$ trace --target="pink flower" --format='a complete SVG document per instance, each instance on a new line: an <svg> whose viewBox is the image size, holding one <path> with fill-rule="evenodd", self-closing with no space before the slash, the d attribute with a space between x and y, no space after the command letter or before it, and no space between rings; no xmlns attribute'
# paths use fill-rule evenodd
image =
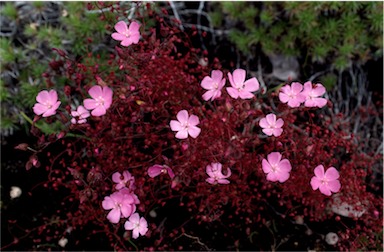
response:
<svg viewBox="0 0 384 252"><path fill-rule="evenodd" d="M227 178L231 176L231 172L230 168L227 168L227 175L223 175L222 172L222 164L220 163L211 163L211 164L206 166L206 172L210 178L207 178L206 181L211 184L228 184L231 182L225 178Z"/></svg>
<svg viewBox="0 0 384 252"><path fill-rule="evenodd" d="M271 113L272 114L269 114L264 118L261 119L259 125L263 128L262 130L266 135L270 136L275 135L273 136L277 137L281 135L283 131L282 127L284 123L284 122L280 117L277 121L276 119L276 115Z"/></svg>
<svg viewBox="0 0 384 252"><path fill-rule="evenodd" d="M76 110L72 111L71 110L71 115L74 117L71 119L71 123L74 124L82 124L86 122L87 121L86 118L88 118L90 116L90 112L84 108L84 107L80 105ZM75 117L79 118L77 119L77 121Z"/></svg>
<svg viewBox="0 0 384 252"><path fill-rule="evenodd" d="M136 22L131 22L128 29L127 24L123 21L118 21L120 22L116 23L114 27L117 32L116 34L116 32L111 35L114 40L121 41L121 46L128 46L132 44L137 44L140 38L140 34L139 29L140 25Z"/></svg>
<svg viewBox="0 0 384 252"><path fill-rule="evenodd" d="M130 171L123 171L123 173L121 175L119 172L115 172L112 176L112 181L116 183L116 190L119 190L123 188L127 188L131 190L132 192L135 188L135 186L134 184L135 180L133 176L128 172Z"/></svg>
<svg viewBox="0 0 384 252"><path fill-rule="evenodd" d="M222 71L218 70L213 70L211 74L211 77L207 76L202 80L201 85L204 89L208 90L208 91L204 93L202 97L206 102L210 99L212 101L217 98L221 96L221 90L224 86L226 81L223 77L223 75Z"/></svg>
<svg viewBox="0 0 384 252"><path fill-rule="evenodd" d="M226 88L226 89L228 93L232 98L236 99L239 97L242 99L249 99L254 97L255 96L251 93L257 91L259 88L259 84L258 80L254 77L246 81L245 82L246 75L246 71L242 69L236 69L233 73L233 77L230 72L229 74L228 72L228 76L231 86L233 87Z"/></svg>
<svg viewBox="0 0 384 252"><path fill-rule="evenodd" d="M84 102L84 107L89 110L92 110L91 114L94 116L101 116L105 114L106 114L106 110L111 106L113 93L111 89L108 87L102 87L97 85L90 88L88 92L93 99L85 99Z"/></svg>
<svg viewBox="0 0 384 252"><path fill-rule="evenodd" d="M107 214L107 219L112 223L118 223L121 217L122 216L126 218L128 217L136 210L135 201L132 195L118 191L110 195L111 196L106 196L102 202L102 205L103 209L108 210L112 210Z"/></svg>
<svg viewBox="0 0 384 252"><path fill-rule="evenodd" d="M59 107L61 103L62 102L58 101L58 96L56 91L54 90L50 90L49 92L46 90L42 90L44 91L39 92L36 98L37 103L34 105L33 109L34 113L38 115L42 115L44 117L48 117L55 114L58 107Z"/></svg>
<svg viewBox="0 0 384 252"><path fill-rule="evenodd" d="M172 180L175 176L171 168L166 165L159 165L157 164L148 168L148 175L152 178L153 178L161 174L168 174Z"/></svg>
<svg viewBox="0 0 384 252"><path fill-rule="evenodd" d="M197 138L201 131L201 129L195 126L200 123L198 117L194 115L189 116L187 111L186 110L182 110L178 112L177 116L176 116L178 121L174 120L171 120L170 125L172 131L178 131L175 137L179 139L186 139L189 135L194 138Z"/></svg>
<svg viewBox="0 0 384 252"><path fill-rule="evenodd" d="M265 159L262 160L262 167L263 171L267 174L267 178L266 179L273 182L279 181L281 183L285 182L290 176L290 172L292 168L290 163L288 159L285 159L281 160L282 156L279 152L272 152L267 156L267 160Z"/></svg>
<svg viewBox="0 0 384 252"><path fill-rule="evenodd" d="M305 101L305 95L302 93L303 87L299 82L294 82L290 85L292 86L286 85L280 89L279 97L280 101L284 103L288 103L288 106L293 108L295 107L299 107L301 103Z"/></svg>
<svg viewBox="0 0 384 252"><path fill-rule="evenodd" d="M136 239L140 236L138 235L142 235L142 236L146 234L148 230L148 225L146 220L142 217L140 218L139 214L137 213L133 213L135 214L132 214L126 222L125 221L124 228L127 230L133 230L132 232L132 236L135 240Z"/></svg>
<svg viewBox="0 0 384 252"><path fill-rule="evenodd" d="M333 167L329 167L325 173L323 165L318 165L314 170L315 176L311 179L310 183L312 187L313 191L319 189L321 193L322 193L328 196L339 191L341 187L341 185L338 179L339 177L339 172Z"/></svg>
<svg viewBox="0 0 384 252"><path fill-rule="evenodd" d="M304 89L302 93L305 95L306 99L304 105L304 106L309 107L317 107L321 108L325 106L327 104L327 100L324 98L318 98L323 95L326 91L325 87L321 84L317 84L313 87L311 82L309 81L305 83L304 84Z"/></svg>

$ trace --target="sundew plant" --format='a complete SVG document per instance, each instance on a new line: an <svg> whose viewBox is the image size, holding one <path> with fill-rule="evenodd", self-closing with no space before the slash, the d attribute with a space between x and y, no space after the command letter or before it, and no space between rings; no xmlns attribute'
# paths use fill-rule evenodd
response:
<svg viewBox="0 0 384 252"><path fill-rule="evenodd" d="M332 116L328 112L332 106L325 87L317 81L294 80L270 90L261 87L258 79L241 66L223 70L217 58L204 67L193 57L201 51L190 46L190 38L151 9L150 4L144 4L147 14L130 17L121 9L112 10L116 15L115 19L105 19L111 40L108 61L97 61L97 54L89 53L79 62L63 51L57 50L62 64L54 70L48 69L44 76L49 85L36 96L36 103L33 107L32 132L37 138L30 166L35 166L38 160L49 177L41 186L56 194L61 205L49 216L43 218L43 224L20 235L35 237L35 248L46 249L43 244L55 243L62 249L89 249L81 239L97 240L104 245L98 248L121 251L136 250L245 250L276 250L283 239L277 235L272 241L265 233L276 220L293 225L309 225L328 226L324 236L332 232L332 242L323 242L331 250L375 250L382 242L379 237L382 230L382 199L366 181L370 174L368 167L381 158L377 155L368 157L359 153L351 135L346 129L342 115ZM57 89L54 84L58 77L66 79L65 88ZM50 131L45 130L44 125L52 126ZM331 221L340 224L329 227ZM195 242L183 242L184 237ZM256 241L267 237L265 242Z"/></svg>

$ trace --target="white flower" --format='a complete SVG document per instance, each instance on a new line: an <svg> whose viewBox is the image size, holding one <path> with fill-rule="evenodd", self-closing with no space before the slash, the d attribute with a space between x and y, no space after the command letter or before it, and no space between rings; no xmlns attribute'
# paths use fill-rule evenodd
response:
<svg viewBox="0 0 384 252"><path fill-rule="evenodd" d="M12 186L11 188L10 195L11 199L13 199L17 198L21 196L22 192L21 188L20 188L16 186Z"/></svg>
<svg viewBox="0 0 384 252"><path fill-rule="evenodd" d="M59 246L64 247L65 247L68 242L68 239L66 238L61 238L58 242Z"/></svg>
<svg viewBox="0 0 384 252"><path fill-rule="evenodd" d="M325 240L327 243L327 244L331 245L335 245L338 241L338 239L339 239L337 234L332 232L330 232L326 235Z"/></svg>

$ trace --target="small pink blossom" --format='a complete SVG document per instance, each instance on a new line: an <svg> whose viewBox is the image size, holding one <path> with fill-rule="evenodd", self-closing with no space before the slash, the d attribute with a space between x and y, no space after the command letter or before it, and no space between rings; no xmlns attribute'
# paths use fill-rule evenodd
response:
<svg viewBox="0 0 384 252"><path fill-rule="evenodd" d="M318 165L314 170L315 176L311 179L310 183L312 187L313 191L319 189L321 193L328 196L339 191L341 187L341 185L338 179L339 177L339 172L333 167L329 167L324 173L324 169L323 165Z"/></svg>
<svg viewBox="0 0 384 252"><path fill-rule="evenodd" d="M86 118L88 118L90 116L90 112L84 108L84 107L80 105L76 110L72 111L71 110L71 115L74 117L71 119L71 123L74 124L82 124L86 122L87 121ZM76 118L77 116L77 120Z"/></svg>
<svg viewBox="0 0 384 252"><path fill-rule="evenodd" d="M202 97L206 102L210 99L212 101L217 98L221 96L221 90L224 86L226 81L224 77L223 79L223 75L222 71L218 70L213 70L211 74L211 78L210 76L205 76L201 83L201 86L208 91L204 93Z"/></svg>
<svg viewBox="0 0 384 252"><path fill-rule="evenodd" d="M118 223L121 217L122 216L126 218L128 217L136 210L135 201L132 195L118 191L110 195L111 196L106 196L102 202L102 205L103 209L108 210L112 210L107 214L107 219L112 223Z"/></svg>
<svg viewBox="0 0 384 252"><path fill-rule="evenodd" d="M140 26L137 22L134 21L130 23L129 28L127 25L124 21L118 21L120 22L116 23L114 27L117 32L111 34L112 38L118 41L121 41L121 45L124 46L128 46L132 44L137 44L140 38L140 34L139 30Z"/></svg>
<svg viewBox="0 0 384 252"><path fill-rule="evenodd" d="M91 114L94 116L101 116L105 114L106 114L106 110L111 106L112 102L113 91L108 87L102 87L98 85L96 85L89 89L88 93L89 93L92 98L93 99L89 99L89 98L84 100L84 107L89 110L92 110Z"/></svg>
<svg viewBox="0 0 384 252"><path fill-rule="evenodd" d="M160 165L156 164L148 168L148 175L152 178L153 178L161 174L168 174L172 180L175 176L175 175L170 167L166 165Z"/></svg>
<svg viewBox="0 0 384 252"><path fill-rule="evenodd" d="M246 71L242 69L238 69L234 70L233 75L229 72L228 75L229 81L232 87L230 87L226 88L226 89L228 93L232 98L236 99L239 97L242 99L249 99L255 97L253 96L255 95L251 93L257 91L259 88L259 84L258 80L254 77L245 81L246 75Z"/></svg>
<svg viewBox="0 0 384 252"><path fill-rule="evenodd" d="M48 90L44 90L40 92L39 92L36 98L37 103L34 105L33 109L34 113L38 115L42 115L44 117L48 117L52 115L56 114L56 111L62 102L58 101L58 96L56 91L54 90L46 91Z"/></svg>
<svg viewBox="0 0 384 252"><path fill-rule="evenodd" d="M201 131L201 129L195 126L200 123L198 117L194 115L189 116L188 112L186 110L182 110L180 111L179 111L176 117L177 117L177 121L175 120L171 120L170 125L172 131L177 131L175 137L179 139L186 139L189 135L193 138L197 138Z"/></svg>
<svg viewBox="0 0 384 252"><path fill-rule="evenodd" d="M283 131L282 127L284 123L284 121L280 118L276 120L276 115L271 113L272 114L268 114L266 117L261 119L259 125L263 128L262 130L266 135L270 136L275 135L273 136L277 137L281 135Z"/></svg>
<svg viewBox="0 0 384 252"><path fill-rule="evenodd" d="M126 222L125 221L124 228L127 230L132 230L132 237L136 240L139 236L140 235L144 236L147 233L148 229L148 225L146 220L142 216L141 219L138 213L133 213L135 214L132 214Z"/></svg>
<svg viewBox="0 0 384 252"><path fill-rule="evenodd" d="M299 82L294 82L290 85L292 86L286 85L280 89L279 97L280 101L284 103L288 103L288 106L293 108L298 107L299 107L301 103L305 101L305 95L302 93L303 87Z"/></svg>
<svg viewBox="0 0 384 252"><path fill-rule="evenodd" d="M281 183L285 182L290 176L290 172L292 168L290 163L288 159L285 159L281 160L282 156L279 152L272 152L267 156L267 160L265 159L262 160L262 167L263 171L267 174L267 178L266 179L273 182L279 181Z"/></svg>
<svg viewBox="0 0 384 252"><path fill-rule="evenodd" d="M135 189L135 178L128 172L130 171L123 171L123 173L121 175L119 172L115 172L112 176L112 181L116 183L116 190L119 190L123 188L127 188L132 191Z"/></svg>
<svg viewBox="0 0 384 252"><path fill-rule="evenodd" d="M207 182L211 184L228 184L231 182L230 181L226 179L231 176L231 172L230 168L227 168L227 175L223 175L222 172L222 164L220 163L211 163L211 164L206 166L206 173L208 174L209 178L206 179Z"/></svg>
<svg viewBox="0 0 384 252"><path fill-rule="evenodd" d="M321 84L317 83L314 87L310 81L309 81L305 83L304 84L303 95L305 95L306 99L304 105L304 106L309 107L317 107L321 108L325 106L327 104L327 100L324 98L319 97L323 95L324 95L326 91L325 87Z"/></svg>

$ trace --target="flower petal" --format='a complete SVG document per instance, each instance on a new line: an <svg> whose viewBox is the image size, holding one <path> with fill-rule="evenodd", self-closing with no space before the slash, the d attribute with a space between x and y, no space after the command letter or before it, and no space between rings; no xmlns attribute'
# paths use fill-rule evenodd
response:
<svg viewBox="0 0 384 252"><path fill-rule="evenodd" d="M121 181L121 174L119 172L115 172L112 176L112 181L115 183L120 183Z"/></svg>
<svg viewBox="0 0 384 252"><path fill-rule="evenodd" d="M282 134L283 130L284 129L278 128L274 128L272 134L276 137L278 137Z"/></svg>
<svg viewBox="0 0 384 252"><path fill-rule="evenodd" d="M228 93L232 98L237 99L239 96L239 91L236 89L232 87L230 87L226 88L226 89Z"/></svg>
<svg viewBox="0 0 384 252"><path fill-rule="evenodd" d="M321 84L316 84L315 88L313 88L312 93L314 95L318 97L323 95L324 93L325 95L326 90L324 86Z"/></svg>
<svg viewBox="0 0 384 252"><path fill-rule="evenodd" d="M102 96L105 101L112 101L113 96L113 92L111 88L107 87L103 87L102 90Z"/></svg>
<svg viewBox="0 0 384 252"><path fill-rule="evenodd" d="M321 181L315 176L313 177L312 178L310 182L311 186L313 190L317 190L321 184Z"/></svg>
<svg viewBox="0 0 384 252"><path fill-rule="evenodd" d="M138 33L134 33L136 34L132 34L130 35L131 43L136 44L138 43L140 39L140 34Z"/></svg>
<svg viewBox="0 0 384 252"><path fill-rule="evenodd" d="M89 110L93 110L94 109L98 106L99 106L99 104L96 100L92 99L85 99L83 103L85 108Z"/></svg>
<svg viewBox="0 0 384 252"><path fill-rule="evenodd" d="M132 231L132 237L133 239L137 239L139 236L139 232L138 228L134 228Z"/></svg>
<svg viewBox="0 0 384 252"><path fill-rule="evenodd" d="M264 128L266 129L262 129L262 132L267 135L270 136L272 136L274 133L274 129L268 128Z"/></svg>
<svg viewBox="0 0 384 252"><path fill-rule="evenodd" d="M120 33L124 33L128 31L128 29L127 24L123 21L118 21L120 22L116 23L114 27L117 32Z"/></svg>
<svg viewBox="0 0 384 252"><path fill-rule="evenodd" d="M173 171L170 167L166 166L164 166L167 170L167 172L169 175L172 180L175 176L174 172Z"/></svg>
<svg viewBox="0 0 384 252"><path fill-rule="evenodd" d="M107 219L112 223L118 223L120 219L121 215L120 209L116 208L115 208L111 210L107 216Z"/></svg>
<svg viewBox="0 0 384 252"><path fill-rule="evenodd" d="M179 131L183 129L183 128L180 122L175 120L171 120L170 125L172 131Z"/></svg>
<svg viewBox="0 0 384 252"><path fill-rule="evenodd" d="M270 125L269 124L266 118L262 118L259 123L259 126L262 128L269 128Z"/></svg>
<svg viewBox="0 0 384 252"><path fill-rule="evenodd" d="M289 160L288 159L285 159L281 160L278 166L281 171L286 172L290 172L292 168L292 167Z"/></svg>
<svg viewBox="0 0 384 252"><path fill-rule="evenodd" d="M254 94L243 89L244 90L241 90L237 93L239 93L239 97L242 99L250 99L254 97Z"/></svg>
<svg viewBox="0 0 384 252"><path fill-rule="evenodd" d="M277 165L280 161L282 156L279 152L274 152L270 153L267 157L268 161L269 162L271 166Z"/></svg>
<svg viewBox="0 0 384 252"><path fill-rule="evenodd" d="M276 120L275 127L280 128L284 125L284 123L283 119L280 118Z"/></svg>
<svg viewBox="0 0 384 252"><path fill-rule="evenodd" d="M290 98L287 94L280 92L279 95L279 100L283 103L287 103L290 99Z"/></svg>
<svg viewBox="0 0 384 252"><path fill-rule="evenodd" d="M334 181L329 181L328 183L328 187L332 192L336 193L340 190L341 186L341 184L339 180L332 180Z"/></svg>
<svg viewBox="0 0 384 252"><path fill-rule="evenodd" d="M246 71L243 69L235 69L233 73L233 81L236 88L238 88L243 87L246 76Z"/></svg>
<svg viewBox="0 0 384 252"><path fill-rule="evenodd" d="M213 87L214 81L210 78L212 77L206 76L205 76L202 81L201 83L201 87L203 87L205 89L209 90L213 89Z"/></svg>
<svg viewBox="0 0 384 252"><path fill-rule="evenodd" d="M101 116L105 114L106 114L106 108L105 110L104 106L99 106L97 107L93 110L92 110L91 114L94 116Z"/></svg>
<svg viewBox="0 0 384 252"><path fill-rule="evenodd" d="M211 72L211 76L212 80L218 83L222 81L223 76L223 72L219 70L214 70Z"/></svg>
<svg viewBox="0 0 384 252"><path fill-rule="evenodd" d="M103 209L108 210L109 210L115 207L115 202L108 196L106 196L102 202L102 205Z"/></svg>
<svg viewBox="0 0 384 252"><path fill-rule="evenodd" d="M333 167L329 167L326 172L325 171L324 177L331 181L333 180L337 180L339 177L339 172Z"/></svg>
<svg viewBox="0 0 384 252"><path fill-rule="evenodd" d="M217 184L216 180L215 179L210 177L211 178L207 178L206 181L207 182L211 184Z"/></svg>
<svg viewBox="0 0 384 252"><path fill-rule="evenodd" d="M276 115L271 113L272 114L268 114L266 117L266 119L269 125L274 126L275 126L276 120Z"/></svg>
<svg viewBox="0 0 384 252"><path fill-rule="evenodd" d="M129 204L125 204L121 206L121 210L122 216L126 218L130 216L131 215L133 211L131 210L133 210L132 205Z"/></svg>
<svg viewBox="0 0 384 252"><path fill-rule="evenodd" d="M199 118L195 115L191 115L188 120L189 127L190 126L195 126L199 124L200 123Z"/></svg>
<svg viewBox="0 0 384 252"><path fill-rule="evenodd" d="M323 165L321 165L317 166L314 170L314 172L317 178L318 177L319 179L323 179L324 177L324 169Z"/></svg>
<svg viewBox="0 0 384 252"><path fill-rule="evenodd" d="M148 175L152 178L153 178L161 174L162 173L162 169L164 169L164 167L160 165L155 165L150 167L149 166L147 173L148 171Z"/></svg>
<svg viewBox="0 0 384 252"><path fill-rule="evenodd" d="M315 106L320 108L324 107L327 103L328 102L327 99L323 98L313 98L313 99Z"/></svg>
<svg viewBox="0 0 384 252"><path fill-rule="evenodd" d="M129 32L133 33L137 33L139 31L140 25L141 24L136 23L138 22L132 21L129 26L129 29L128 27Z"/></svg>
<svg viewBox="0 0 384 252"><path fill-rule="evenodd" d="M197 138L201 131L201 129L195 126L189 126L188 129L188 134L193 138Z"/></svg>
<svg viewBox="0 0 384 252"><path fill-rule="evenodd" d="M130 46L133 42L131 38L130 37L128 38L124 38L126 39L122 40L120 44L123 46Z"/></svg>
<svg viewBox="0 0 384 252"><path fill-rule="evenodd" d="M183 123L187 123L189 118L189 116L187 110L182 110L178 112L177 115L177 117L176 115L178 121L183 124Z"/></svg>
<svg viewBox="0 0 384 252"><path fill-rule="evenodd" d="M33 108L34 113L37 115L41 115L47 111L47 107L39 103L36 103Z"/></svg>
<svg viewBox="0 0 384 252"><path fill-rule="evenodd" d="M279 173L278 174L278 180L281 184L282 183L288 180L290 176L290 173L288 172L281 172Z"/></svg>
<svg viewBox="0 0 384 252"><path fill-rule="evenodd" d="M319 188L320 192L324 194L324 195L331 196L332 193L331 192L329 188L328 189L328 185L322 184L320 184Z"/></svg>
<svg viewBox="0 0 384 252"><path fill-rule="evenodd" d="M49 95L48 91L44 90L42 91L40 91L36 97L36 101L43 104L49 101Z"/></svg>
<svg viewBox="0 0 384 252"><path fill-rule="evenodd" d="M133 230L135 226L133 223L127 220L124 225L124 228L127 230Z"/></svg>
<svg viewBox="0 0 384 252"><path fill-rule="evenodd" d="M183 129L179 131L178 131L175 136L176 138L180 139L184 139L188 138L188 133L187 129Z"/></svg>
<svg viewBox="0 0 384 252"><path fill-rule="evenodd" d="M268 173L266 178L267 180L272 182L276 182L278 179L277 175L273 172L269 172L271 173Z"/></svg>
<svg viewBox="0 0 384 252"><path fill-rule="evenodd" d="M270 173L272 171L272 167L271 166L266 159L263 159L262 162L262 168L265 174L266 173Z"/></svg>
<svg viewBox="0 0 384 252"><path fill-rule="evenodd" d="M228 184L231 182L229 180L225 179L219 179L218 178L217 183L222 184Z"/></svg>
<svg viewBox="0 0 384 252"><path fill-rule="evenodd" d="M58 100L58 96L56 91L54 90L50 90L49 93L49 97L48 101L52 104L56 103Z"/></svg>
<svg viewBox="0 0 384 252"><path fill-rule="evenodd" d="M118 33L112 33L111 37L116 40L118 41L122 41L127 38L126 37L126 36L122 34Z"/></svg>
<svg viewBox="0 0 384 252"><path fill-rule="evenodd" d="M91 97L95 99L99 99L98 98L103 96L103 94L102 87L98 85L91 87L88 92Z"/></svg>
<svg viewBox="0 0 384 252"><path fill-rule="evenodd" d="M213 95L214 97L215 90L210 90L206 92L202 95L202 98L206 101L207 101L212 98L213 101Z"/></svg>
<svg viewBox="0 0 384 252"><path fill-rule="evenodd" d="M298 82L293 82L291 85L291 90L293 94L297 94L301 92L303 89L303 85Z"/></svg>
<svg viewBox="0 0 384 252"><path fill-rule="evenodd" d="M259 84L258 80L254 77L244 82L244 90L250 92L254 92L258 90L259 88Z"/></svg>

